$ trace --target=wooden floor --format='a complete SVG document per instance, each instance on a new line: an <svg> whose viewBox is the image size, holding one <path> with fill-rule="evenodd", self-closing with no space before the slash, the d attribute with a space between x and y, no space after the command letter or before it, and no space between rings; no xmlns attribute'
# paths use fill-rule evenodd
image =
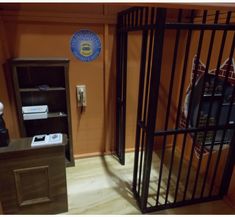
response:
<svg viewBox="0 0 235 217"><path fill-rule="evenodd" d="M133 164L134 154L129 152L126 156L126 166L121 166L114 157L110 156L98 157L94 157L76 160L76 166L67 168L67 179L68 195L69 211L62 214L141 214L132 195L131 188L133 169ZM223 201L216 201L212 202L199 204L155 212L154 214L235 214L235 210L228 205Z"/></svg>

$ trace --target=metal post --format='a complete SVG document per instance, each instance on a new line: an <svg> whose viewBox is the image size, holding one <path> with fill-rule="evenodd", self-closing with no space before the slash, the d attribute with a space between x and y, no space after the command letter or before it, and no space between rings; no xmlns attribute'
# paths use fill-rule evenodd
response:
<svg viewBox="0 0 235 217"><path fill-rule="evenodd" d="M150 92L148 110L148 115L146 135L146 149L144 161L143 183L142 188L141 203L140 203L143 213L146 209L148 197L151 167L152 159L152 155L154 139L154 135L156 120L156 116L158 100L159 87L160 81L161 69L162 57L164 37L164 26L166 18L166 9L161 8L157 8L156 23L156 28L154 38L154 53L152 63L151 79L150 86Z"/></svg>
<svg viewBox="0 0 235 217"><path fill-rule="evenodd" d="M142 39L141 56L140 71L139 84L138 103L137 115L136 132L135 154L134 166L133 185L133 189L136 189L137 180L138 168L139 157L140 139L141 128L140 125L138 123L143 120L142 119L143 97L145 78L146 58L147 51L148 35L148 31L143 31L142 34ZM146 12L146 17L145 22L147 22L148 18L148 9ZM142 168L140 166L140 177L141 175L141 170ZM140 187L140 180L138 184ZM139 188L138 190L138 195L139 193Z"/></svg>

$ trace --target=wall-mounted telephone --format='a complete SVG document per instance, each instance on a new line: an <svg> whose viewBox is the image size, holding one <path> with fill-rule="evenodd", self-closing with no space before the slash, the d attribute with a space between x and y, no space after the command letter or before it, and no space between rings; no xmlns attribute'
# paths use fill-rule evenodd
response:
<svg viewBox="0 0 235 217"><path fill-rule="evenodd" d="M78 106L81 107L87 106L86 87L85 85L77 85L76 88L77 94Z"/></svg>

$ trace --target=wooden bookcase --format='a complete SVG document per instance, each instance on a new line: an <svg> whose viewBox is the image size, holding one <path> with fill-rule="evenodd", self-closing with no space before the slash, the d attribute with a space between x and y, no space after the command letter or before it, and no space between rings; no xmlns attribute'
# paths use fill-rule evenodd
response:
<svg viewBox="0 0 235 217"><path fill-rule="evenodd" d="M41 134L60 133L68 134L68 143L65 149L65 153L67 164L67 166L74 166L73 148L72 141L71 121L70 108L69 87L68 76L69 60L64 58L43 59L39 58L15 58L10 61L11 69L12 67L13 79L18 114L20 129L20 133L22 137L30 137ZM48 105L48 116L46 119L26 120L23 119L22 106L32 106L34 105Z"/></svg>

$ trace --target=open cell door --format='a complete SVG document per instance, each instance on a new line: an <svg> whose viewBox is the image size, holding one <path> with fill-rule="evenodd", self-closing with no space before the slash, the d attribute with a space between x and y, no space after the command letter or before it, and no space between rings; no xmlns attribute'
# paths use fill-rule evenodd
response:
<svg viewBox="0 0 235 217"><path fill-rule="evenodd" d="M117 62L116 93L116 147L115 151L118 158L121 164L124 165L125 163L125 139L126 117L126 90L127 70L127 40L128 40L126 32L121 32L119 31L119 27L123 24L123 20L120 20L121 16L118 16L117 40Z"/></svg>

